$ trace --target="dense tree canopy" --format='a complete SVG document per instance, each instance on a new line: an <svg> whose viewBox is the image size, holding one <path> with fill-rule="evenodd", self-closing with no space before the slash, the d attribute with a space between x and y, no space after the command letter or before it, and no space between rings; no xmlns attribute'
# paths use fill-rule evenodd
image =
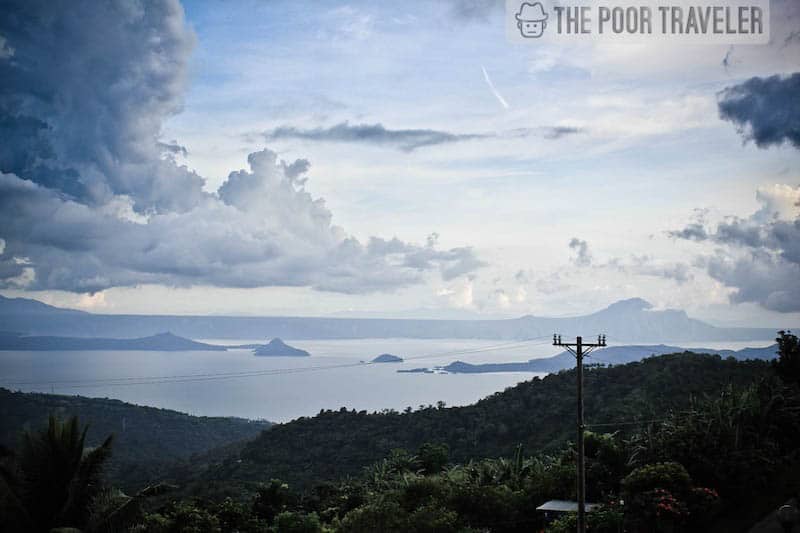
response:
<svg viewBox="0 0 800 533"><path fill-rule="evenodd" d="M526 450L557 451L574 436L574 417L576 399L575 370L533 379L495 394L469 406L446 408L442 405L422 407L415 411L370 413L345 409L322 411L316 416L273 426L244 447L241 454L208 470L207 475L201 475L200 484L221 479L246 483L277 477L299 487L305 487L319 480L334 480L347 475L357 475L362 468L388 455L395 448L417 450L426 442L446 443L451 461L462 462L487 457L507 457L513 454L517 445L522 444ZM585 371L586 421L591 429L596 424L604 431L631 432L637 428L635 421L661 418L671 410L687 406L691 398L718 392L729 384L746 385L756 378L771 373L769 363L762 361L738 361L711 356L686 353L650 358L641 362L611 367L592 366ZM336 460L331 460L331 450L335 450Z"/></svg>

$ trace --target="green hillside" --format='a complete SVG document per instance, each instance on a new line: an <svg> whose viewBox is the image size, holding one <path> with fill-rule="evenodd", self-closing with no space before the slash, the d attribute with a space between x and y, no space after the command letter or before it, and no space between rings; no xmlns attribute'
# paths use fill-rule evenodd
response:
<svg viewBox="0 0 800 533"><path fill-rule="evenodd" d="M35 430L46 427L50 413L63 418L77 415L82 423L90 425L86 441L89 446L98 446L110 433L116 437L109 472L110 481L127 486L138 486L159 478L163 473L163 468L204 452L254 437L270 424L229 417L197 417L170 410L133 405L116 400L45 394L13 392L0 387L0 444L8 448L16 448L21 430Z"/></svg>
<svg viewBox="0 0 800 533"><path fill-rule="evenodd" d="M240 454L229 458L202 475L202 480L247 482L279 477L298 487L360 473L362 468L385 457L395 448L415 450L427 442L445 443L449 447L451 460L461 462L476 458L511 456L519 443L527 450L542 451L559 449L573 436L575 424L575 370L536 378L495 394L469 406L449 408L431 406L417 411L370 413L343 409L321 412L316 416L276 425L245 445ZM651 358L641 362L605 368L587 368L586 375L586 424L612 424L601 428L605 431L617 429L613 424L622 421L621 430L637 429L629 422L661 417L670 410L686 406L692 396L715 395L728 384L743 385L771 372L768 362L724 360L717 356L684 353Z"/></svg>

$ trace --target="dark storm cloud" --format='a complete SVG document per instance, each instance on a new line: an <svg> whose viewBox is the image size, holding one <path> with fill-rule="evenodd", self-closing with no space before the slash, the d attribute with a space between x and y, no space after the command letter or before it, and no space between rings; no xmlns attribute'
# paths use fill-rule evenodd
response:
<svg viewBox="0 0 800 533"><path fill-rule="evenodd" d="M754 141L756 145L763 148L788 142L800 149L800 71L785 78L777 75L765 78L753 77L741 84L726 88L720 94L718 105L721 119L732 121L745 139Z"/></svg>
<svg viewBox="0 0 800 533"><path fill-rule="evenodd" d="M797 263L790 263L762 250L755 250L748 255L734 259L722 252L708 259L707 268L710 276L729 287L735 288L730 300L737 303L754 302L767 309L780 312L800 312L800 285L797 281L800 277L800 268Z"/></svg>
<svg viewBox="0 0 800 533"><path fill-rule="evenodd" d="M487 137L481 134L459 134L443 131L427 129L401 129L393 130L385 128L382 124L363 124L351 125L347 121L327 128L320 128L304 129L291 126L281 126L264 133L266 140L274 140L291 138L315 141L324 141L379 145L391 147L410 152L418 148L473 139Z"/></svg>
<svg viewBox="0 0 800 533"><path fill-rule="evenodd" d="M735 289L730 298L735 302L755 302L768 309L783 312L800 311L800 259L800 219L797 214L797 203L800 199L800 189L783 185L759 190L757 198L762 205L761 209L748 218L730 217L719 223L712 229L695 224L681 230L670 232L672 236L683 239L708 241L718 247L713 256L700 258L698 265L706 268L710 276L727 286Z"/></svg>
<svg viewBox="0 0 800 533"><path fill-rule="evenodd" d="M180 110L189 56L195 40L184 24L182 8L177 1L113 2L60 2L9 0L0 11L0 33L14 53L0 63L0 115L7 145L0 153L0 171L12 173L63 192L79 200L99 203L118 193L132 196L137 210L187 208L202 195L202 179L191 172L160 160L158 142L162 120Z"/></svg>
<svg viewBox="0 0 800 533"><path fill-rule="evenodd" d="M713 238L717 243L750 248L771 250L777 252L787 261L800 264L800 220L789 221L777 220L767 222L760 225L755 225L749 220L736 219L732 221L719 224Z"/></svg>
<svg viewBox="0 0 800 533"><path fill-rule="evenodd" d="M215 194L203 190L205 179L177 163L174 156L187 154L178 142L161 139L162 122L181 109L188 61L194 40L178 0L45 2L5 1L0 12L0 205L0 287L93 292L113 287L158 284L174 286L210 285L224 287L299 286L349 293L395 289L424 281L431 272L448 279L482 266L471 247L440 250L433 241L423 245L372 238L366 246L332 223L332 215L321 198L314 198L304 189L309 163L305 158L286 163L267 149L249 155L248 168L231 173ZM442 132L410 131L405 144L412 147L444 141Z"/></svg>

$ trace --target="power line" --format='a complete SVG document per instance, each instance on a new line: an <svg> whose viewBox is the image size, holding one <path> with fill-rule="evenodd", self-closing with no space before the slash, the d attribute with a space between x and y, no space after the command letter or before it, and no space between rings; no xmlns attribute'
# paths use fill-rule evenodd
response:
<svg viewBox="0 0 800 533"><path fill-rule="evenodd" d="M662 423L668 420L666 417L661 419L654 419L633 421L623 422L625 421L602 423L586 424L586 427L612 427L634 425L641 425L655 423Z"/></svg>
<svg viewBox="0 0 800 533"><path fill-rule="evenodd" d="M292 374L326 370L370 366L378 363L366 362L273 369L220 373L206 373L160 376L135 376L112 378L101 378L89 380L20 381L7 383L6 386L32 385L42 385L59 386L65 388L96 388L110 386L156 385L160 384L200 382L242 378ZM430 358L446 357L456 355L471 355L504 348L509 349L526 346L530 347L549 343L544 342L531 345L530 342L549 337L542 336L529 339L476 348L426 354L404 358L404 362Z"/></svg>
<svg viewBox="0 0 800 533"><path fill-rule="evenodd" d="M310 371L323 369L362 366L374 364L370 362L359 362L331 365L270 369L224 373L207 373L159 376L138 376L130 377L69 380L10 382L9 385L51 384L56 385L106 383L116 384L116 382L133 381L168 380L188 379L212 377L243 377L251 375L259 375L281 373L292 373L300 371ZM477 348L427 354L405 358L404 360L414 360L426 358L446 357L453 355L480 353L501 348L510 349L516 347L531 346L527 344L542 337L488 346Z"/></svg>

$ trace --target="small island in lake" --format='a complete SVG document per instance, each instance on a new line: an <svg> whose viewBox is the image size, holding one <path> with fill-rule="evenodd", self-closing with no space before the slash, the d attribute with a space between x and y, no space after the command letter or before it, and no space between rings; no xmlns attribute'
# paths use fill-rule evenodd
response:
<svg viewBox="0 0 800 533"><path fill-rule="evenodd" d="M396 363L403 362L403 358L392 354L384 353L374 358L371 362L374 363Z"/></svg>
<svg viewBox="0 0 800 533"><path fill-rule="evenodd" d="M304 350L292 347L286 344L279 338L273 338L268 344L255 347L254 351L254 355L259 356L288 357L306 357L310 356L310 353Z"/></svg>
<svg viewBox="0 0 800 533"><path fill-rule="evenodd" d="M424 368L402 369L396 371L399 373L420 373L431 374L435 373L435 371L431 369L422 367Z"/></svg>

